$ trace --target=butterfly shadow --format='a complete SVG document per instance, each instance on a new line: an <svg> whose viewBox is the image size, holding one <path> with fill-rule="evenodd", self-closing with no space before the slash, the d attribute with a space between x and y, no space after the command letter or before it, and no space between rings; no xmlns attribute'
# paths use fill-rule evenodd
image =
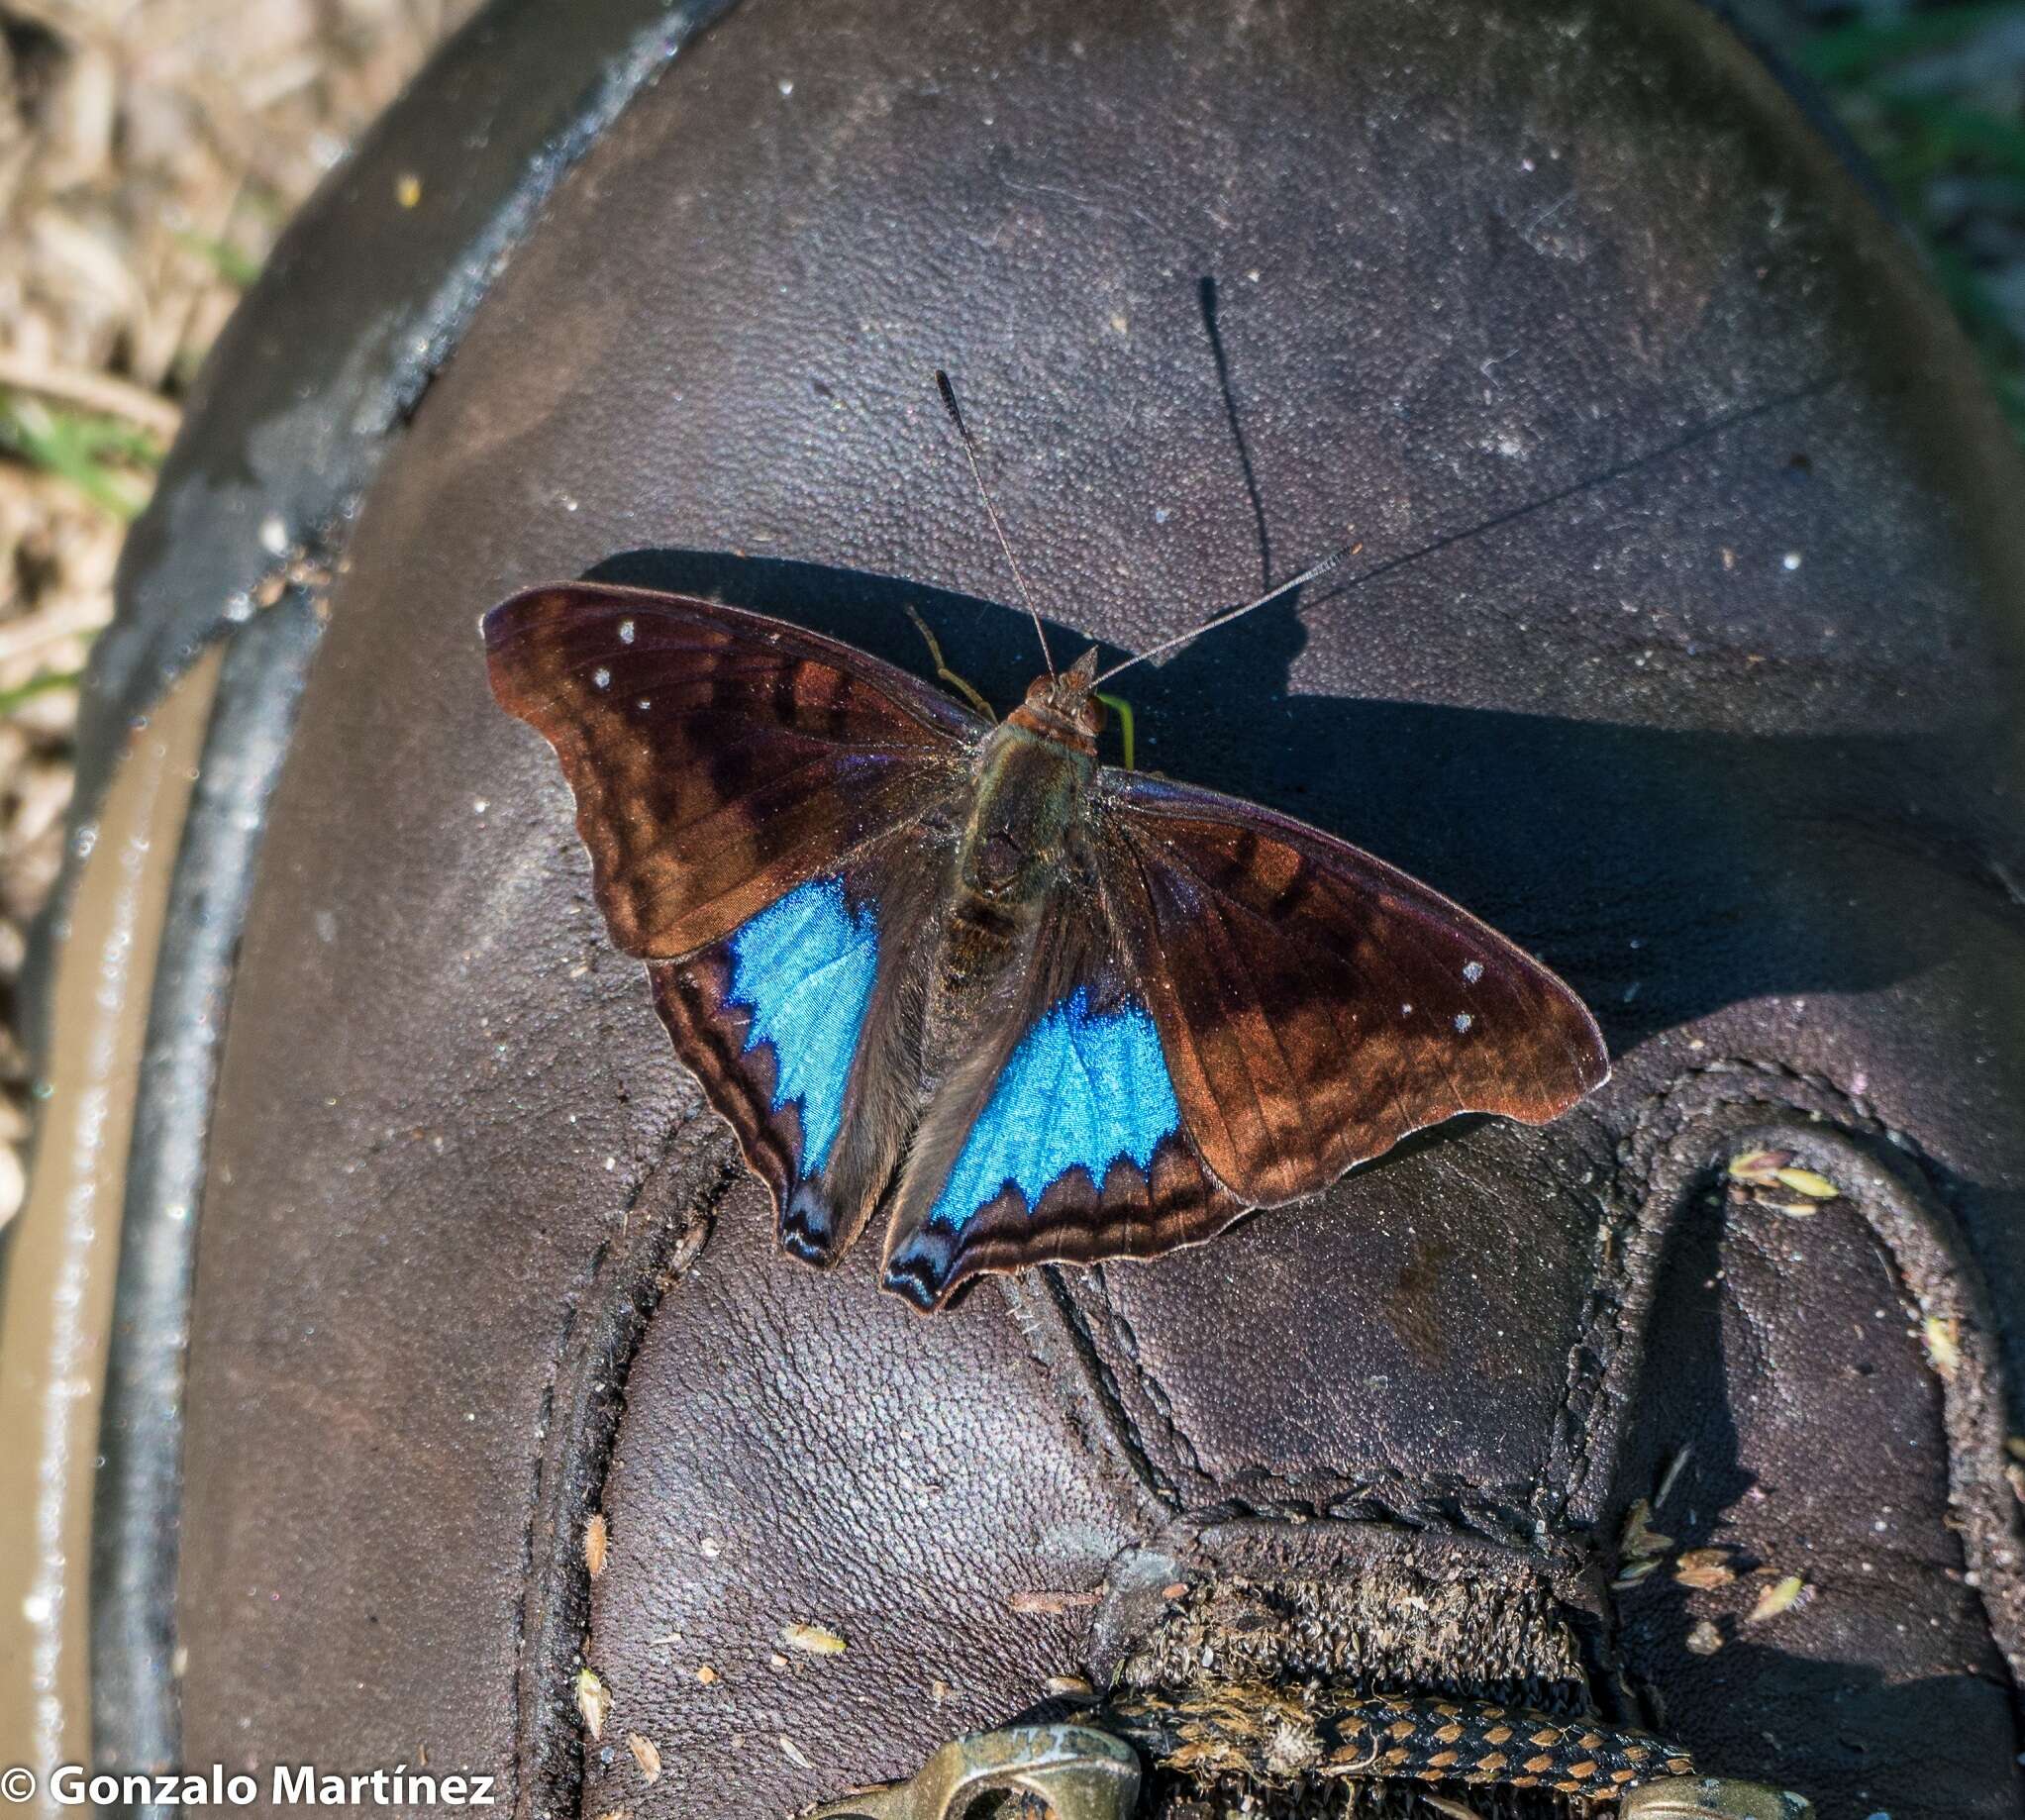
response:
<svg viewBox="0 0 2025 1820"><path fill-rule="evenodd" d="M1946 761L1930 738L1798 732L1774 735L1603 724L1549 715L1293 693L1289 678L1308 638L1291 598L1122 682L1136 715L1139 765L1268 805L1367 849L1444 891L1558 968L1593 1007L1614 1051L1744 1000L1878 990L1942 961L1962 920L1939 913L1939 887L1990 900L1987 884L1958 858L1971 844L1931 834L1914 847L1886 813L1859 813L1852 805L1895 798L1904 780ZM1041 664L1024 611L891 577L792 560L652 547L613 555L583 578L683 592L778 617L843 641L932 680L935 666L906 610L916 610L938 637L949 666L1002 709L1018 703ZM1064 661L1088 644L1086 636L1051 620L1050 643ZM1928 912L1908 914L1909 894L1924 890ZM1131 654L1100 646L1106 665Z"/></svg>

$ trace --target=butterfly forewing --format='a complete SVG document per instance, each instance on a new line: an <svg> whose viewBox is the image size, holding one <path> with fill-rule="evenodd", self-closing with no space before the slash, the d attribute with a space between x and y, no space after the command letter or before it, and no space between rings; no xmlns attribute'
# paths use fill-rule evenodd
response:
<svg viewBox="0 0 2025 1820"><path fill-rule="evenodd" d="M616 944L650 960L681 957L719 940L805 880L843 865L859 848L953 789L983 722L939 692L841 644L767 618L685 597L581 582L527 591L491 611L484 623L493 689L502 706L540 731L555 749L576 799L578 830L592 859L597 896Z"/></svg>
<svg viewBox="0 0 2025 1820"><path fill-rule="evenodd" d="M854 1240L896 1164L914 1113L907 983L919 973L969 752L984 723L906 673L817 635L706 601L578 583L535 590L502 604L484 622L496 696L550 740L575 795L578 830L592 858L597 897L617 945L650 961L658 1008L680 1056L737 1134L749 1163L773 1190L784 1244L810 1262L828 1262Z"/></svg>
<svg viewBox="0 0 2025 1820"><path fill-rule="evenodd" d="M1148 775L1105 770L1096 811L1103 896L1161 1035L1183 1116L1204 1160L1223 1183L1249 1204L1274 1205L1312 1192L1419 1129L1468 1110L1538 1123L1557 1117L1609 1074L1600 1033L1579 998L1550 970L1437 892L1351 846L1259 806Z"/></svg>

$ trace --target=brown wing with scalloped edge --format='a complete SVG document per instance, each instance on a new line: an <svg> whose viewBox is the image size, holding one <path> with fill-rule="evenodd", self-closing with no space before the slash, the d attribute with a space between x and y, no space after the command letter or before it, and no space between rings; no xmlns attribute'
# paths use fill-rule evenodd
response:
<svg viewBox="0 0 2025 1820"><path fill-rule="evenodd" d="M1102 892L1158 1029L1184 1121L1202 1157L1224 1184L1249 1204L1273 1206L1320 1189L1348 1168L1381 1155L1410 1133L1467 1111L1544 1124L1609 1077L1607 1053L1588 1009L1557 974L1442 895L1362 851L1268 809L1165 779L1105 769L1097 806Z"/></svg>
<svg viewBox="0 0 2025 1820"><path fill-rule="evenodd" d="M578 831L592 859L597 899L617 947L648 960L679 959L717 941L806 879L837 868L871 840L945 802L964 780L969 746L987 730L979 718L907 673L837 642L775 620L691 597L586 582L535 588L496 606L483 621L491 680L498 702L550 741L575 796Z"/></svg>

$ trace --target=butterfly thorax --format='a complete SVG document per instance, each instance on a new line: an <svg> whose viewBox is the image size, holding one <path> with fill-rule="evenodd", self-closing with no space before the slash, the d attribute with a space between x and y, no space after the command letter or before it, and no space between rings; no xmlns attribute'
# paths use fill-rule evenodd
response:
<svg viewBox="0 0 2025 1820"><path fill-rule="evenodd" d="M1096 766L1094 757L1009 718L981 742L972 796L961 844L958 870L959 893L996 911L1013 914L1038 905L1055 883L1079 827L1087 788Z"/></svg>
<svg viewBox="0 0 2025 1820"><path fill-rule="evenodd" d="M1053 887L1080 826L1085 795L1096 768L1096 749L1105 710L1089 691L1095 651L1067 671L1036 679L1023 702L977 747L972 797L958 867L960 897L975 898L981 911L1016 915L1039 908Z"/></svg>
<svg viewBox="0 0 2025 1820"><path fill-rule="evenodd" d="M975 750L968 804L946 890L924 1022L922 1071L933 1082L973 1048L981 1032L1002 1022L1030 967L1045 915L1065 874L1083 867L1082 830L1088 788L1096 769L1094 722L1084 676L1072 671L1036 682L1025 703L985 737Z"/></svg>

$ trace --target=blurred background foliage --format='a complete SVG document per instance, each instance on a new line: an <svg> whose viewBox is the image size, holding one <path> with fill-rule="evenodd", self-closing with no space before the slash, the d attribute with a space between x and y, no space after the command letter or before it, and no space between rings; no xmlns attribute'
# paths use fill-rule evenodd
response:
<svg viewBox="0 0 2025 1820"><path fill-rule="evenodd" d="M26 1061L14 1032L15 987L28 924L55 878L71 782L76 687L93 637L111 614L113 571L125 527L145 503L195 370L286 220L475 0L0 0L0 1224L20 1203L28 1120Z"/></svg>
<svg viewBox="0 0 2025 1820"><path fill-rule="evenodd" d="M69 793L76 687L92 637L110 616L114 565L125 526L143 505L197 366L285 221L475 0L0 0L0 1225L21 1200L29 1099L25 1057L13 1035L14 990L28 924L55 877ZM1984 361L1997 396L2025 438L2025 0L1944 5L1905 0L1728 0L1723 9L1766 50L1814 81L1876 170Z"/></svg>
<svg viewBox="0 0 2025 1820"><path fill-rule="evenodd" d="M1890 194L1987 367L1993 387L2015 430L2025 440L2025 4L2012 0L1968 4L1823 4L1810 0L1752 0L1737 10L1746 25L1821 90Z"/></svg>

